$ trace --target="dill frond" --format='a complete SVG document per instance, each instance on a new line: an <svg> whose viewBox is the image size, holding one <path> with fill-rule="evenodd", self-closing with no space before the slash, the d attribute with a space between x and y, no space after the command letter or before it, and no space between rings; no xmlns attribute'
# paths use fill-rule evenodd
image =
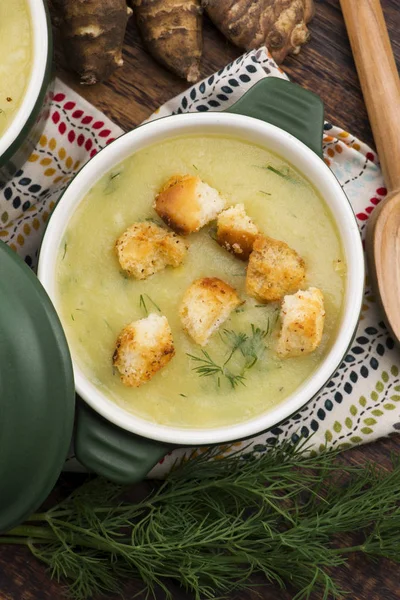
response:
<svg viewBox="0 0 400 600"><path fill-rule="evenodd" d="M72 493L70 497L48 511L31 516L27 522L0 537L0 544L22 543L40 560L48 566L51 577L69 584L69 593L78 600L84 600L96 594L119 592L125 580L135 577L141 580L149 597L160 587L166 598L173 598L167 584L171 579L193 595L196 600L219 597L253 587L252 575L262 576L265 582L282 587L290 586L296 590L294 599L306 600L312 592L322 599L339 599L343 592L337 586L331 574L333 568L346 564L348 555L357 552L378 558L383 556L400 564L400 463L396 461L391 472L386 472L369 463L358 466L349 466L337 460L338 451L326 451L318 455L311 454L305 440L296 445L286 441L257 456L248 451L241 455L237 450L217 461L219 449L211 449L176 465L164 482L155 486L151 494L137 502L129 501L128 490L100 478L91 481ZM340 533L357 534L357 546L341 546L335 536Z"/></svg>

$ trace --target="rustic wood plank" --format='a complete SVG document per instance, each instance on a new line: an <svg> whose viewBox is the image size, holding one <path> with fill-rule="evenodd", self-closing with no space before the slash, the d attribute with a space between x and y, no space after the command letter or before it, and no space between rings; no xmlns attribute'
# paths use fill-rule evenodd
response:
<svg viewBox="0 0 400 600"><path fill-rule="evenodd" d="M317 14L311 25L312 41L298 56L287 58L285 70L293 80L318 93L324 99L327 119L351 131L372 145L372 138L339 5L339 0L317 0ZM61 52L57 47L58 73L85 97L126 130L138 124L162 103L186 88L186 84L159 66L144 51L134 23L130 22L124 48L125 66L106 83L90 88L77 85L73 77L63 69ZM62 587L49 579L44 567L31 557L27 549L0 546L0 600L55 600L63 598ZM358 556L351 559L348 568L339 569L335 573L339 585L348 591L352 600L395 600L399 597L398 586L398 569L384 560L375 564ZM238 56L241 52L230 44L205 19L205 49L201 75L208 75ZM385 467L389 466L391 452L399 453L399 436L343 453L343 460L350 464L362 464L366 458L374 460ZM400 63L400 13L399 0L382 0L383 6L397 61ZM82 475L63 474L46 505L65 496L82 482ZM290 600L294 594L266 586L252 593L240 594L241 600L255 600L257 592L263 600ZM190 596L172 585L173 600L189 600ZM140 584L133 582L128 587L125 597L132 597L140 588Z"/></svg>

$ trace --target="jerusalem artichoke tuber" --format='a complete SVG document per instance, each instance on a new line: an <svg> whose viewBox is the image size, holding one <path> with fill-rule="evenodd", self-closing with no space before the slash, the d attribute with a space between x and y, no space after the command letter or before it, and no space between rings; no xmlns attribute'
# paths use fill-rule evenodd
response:
<svg viewBox="0 0 400 600"><path fill-rule="evenodd" d="M141 34L148 50L159 62L175 73L191 82L197 81L200 75L199 66L202 53L202 17L201 0L132 0Z"/></svg>
<svg viewBox="0 0 400 600"><path fill-rule="evenodd" d="M123 65L122 52L122 47L127 21L132 11L127 5L125 0L51 0L55 10L56 23L59 28L70 68L79 74L81 83L88 84L94 84L109 77L115 69Z"/></svg>
<svg viewBox="0 0 400 600"><path fill-rule="evenodd" d="M213 22L230 41L241 48L251 49L266 45L274 58L278 63L282 62L288 53L296 54L300 52L301 46L309 40L310 35L307 25L314 15L314 0L202 0L202 5Z"/></svg>

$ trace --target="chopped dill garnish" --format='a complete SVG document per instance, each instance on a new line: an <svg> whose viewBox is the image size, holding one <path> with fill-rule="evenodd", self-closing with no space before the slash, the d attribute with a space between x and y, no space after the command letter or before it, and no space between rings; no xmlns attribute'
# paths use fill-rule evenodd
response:
<svg viewBox="0 0 400 600"><path fill-rule="evenodd" d="M291 174L290 176L290 171L288 167L285 167L285 172L282 171L277 169L271 165L268 165L266 168L270 171L288 181L293 182L291 183L296 183L297 181Z"/></svg>
<svg viewBox="0 0 400 600"><path fill-rule="evenodd" d="M292 182L293 183L297 183L297 180L290 174L290 170L288 167L284 167L285 171L280 170L271 165L262 166L260 165L252 165L256 168L258 168L271 171L273 173L278 176L282 177L282 178ZM260 190L261 193L265 193L263 192Z"/></svg>
<svg viewBox="0 0 400 600"><path fill-rule="evenodd" d="M161 311L160 307L156 304L148 294L141 294L140 296L139 307L144 310L147 316L149 313L146 303L144 296L145 297L146 296L148 302L150 302L160 313Z"/></svg>
<svg viewBox="0 0 400 600"><path fill-rule="evenodd" d="M145 294L147 297L150 303L152 303L155 308L160 312L161 312L161 308L156 304L148 294Z"/></svg>
<svg viewBox="0 0 400 600"><path fill-rule="evenodd" d="M148 217L143 220L146 222L151 222L159 226L161 225L161 222L155 218L153 217Z"/></svg>
<svg viewBox="0 0 400 600"><path fill-rule="evenodd" d="M107 195L113 193L117 188L116 182L115 180L119 177L121 176L121 172L117 172L115 173L111 173L106 184L104 189L104 193Z"/></svg>
<svg viewBox="0 0 400 600"><path fill-rule="evenodd" d="M75 317L74 319L73 313L71 313L71 318L74 322L75 321Z"/></svg>
<svg viewBox="0 0 400 600"><path fill-rule="evenodd" d="M104 322L108 328L112 331L112 329L110 325L106 319L102 319L104 320Z"/></svg>
<svg viewBox="0 0 400 600"><path fill-rule="evenodd" d="M279 176L286 179L289 177L271 165L268 165L266 168L270 171Z"/></svg>
<svg viewBox="0 0 400 600"><path fill-rule="evenodd" d="M143 295L141 294L140 296L139 307L144 310L144 311L148 316L148 311Z"/></svg>
<svg viewBox="0 0 400 600"><path fill-rule="evenodd" d="M191 165L198 171L199 170L197 166L195 164Z"/></svg>
<svg viewBox="0 0 400 600"><path fill-rule="evenodd" d="M187 398L188 396L184 394L180 393L179 395L182 397Z"/></svg>
<svg viewBox="0 0 400 600"><path fill-rule="evenodd" d="M271 196L272 194L268 192L262 191L264 190L259 190L259 193L266 195L267 195Z"/></svg>
<svg viewBox="0 0 400 600"><path fill-rule="evenodd" d="M67 242L65 242L64 247L64 252L62 258L62 260L64 260L67 250Z"/></svg>
<svg viewBox="0 0 400 600"><path fill-rule="evenodd" d="M217 241L217 227L218 226L214 225L209 229L208 233L209 237L215 241Z"/></svg>

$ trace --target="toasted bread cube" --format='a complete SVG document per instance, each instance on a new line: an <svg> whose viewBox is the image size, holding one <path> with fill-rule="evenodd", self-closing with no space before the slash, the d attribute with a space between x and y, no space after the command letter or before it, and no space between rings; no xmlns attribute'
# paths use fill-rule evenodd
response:
<svg viewBox="0 0 400 600"><path fill-rule="evenodd" d="M187 247L185 241L174 233L167 231L155 224L148 222L138 222L130 226L119 238L116 243L116 250L121 268L130 275L138 279L144 279L168 266L178 267L183 261L187 251Z"/></svg>
<svg viewBox="0 0 400 600"><path fill-rule="evenodd" d="M270 238L266 236L258 235L253 245L253 250L249 258L246 280L247 293L259 300L267 302L281 300L284 295L294 293L304 284L305 276L305 265L302 258L284 242Z"/></svg>
<svg viewBox="0 0 400 600"><path fill-rule="evenodd" d="M186 291L183 298L180 309L180 314L182 325L195 342L203 346L207 344L210 337L229 316L232 310L243 303L238 296L235 289L220 279L214 277L210 278L204 278L194 281Z"/></svg>
<svg viewBox="0 0 400 600"><path fill-rule="evenodd" d="M224 209L225 203L224 199L220 196L219 192L204 182L199 177L188 175L175 175L168 180L157 196L155 201L154 208L158 214L168 226L178 233L185 235L197 231L206 224L215 219L220 211Z"/></svg>
<svg viewBox="0 0 400 600"><path fill-rule="evenodd" d="M283 358L300 356L308 354L314 351L319 345L322 338L325 315L323 293L317 288L311 287L305 291L300 290L296 294L284 296L281 313L282 326L277 345L277 354Z"/></svg>
<svg viewBox="0 0 400 600"><path fill-rule="evenodd" d="M238 204L225 210L218 215L217 224L217 242L223 247L243 260L247 260L252 251L254 242L259 232L256 226L250 217L246 214L245 209L243 204Z"/></svg>
<svg viewBox="0 0 400 600"><path fill-rule="evenodd" d="M145 318L132 322L122 330L117 340L116 347L113 357L113 365L118 369L123 384L129 387L138 387L148 381L173 358L175 351L171 330L166 317L152 313Z"/></svg>

